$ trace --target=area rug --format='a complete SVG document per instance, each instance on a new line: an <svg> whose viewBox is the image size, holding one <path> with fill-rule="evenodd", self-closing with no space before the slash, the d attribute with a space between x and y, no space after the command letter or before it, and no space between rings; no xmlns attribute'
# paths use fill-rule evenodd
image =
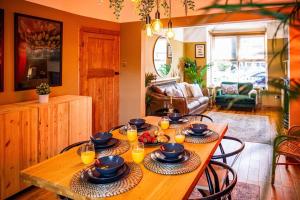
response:
<svg viewBox="0 0 300 200"><path fill-rule="evenodd" d="M271 144L272 136L272 131L274 130L272 127L268 116L252 115L235 114L219 112L209 112L207 115L211 117L216 123L228 123L228 130L226 135L238 138L245 142L251 142L258 143Z"/></svg>
<svg viewBox="0 0 300 200"><path fill-rule="evenodd" d="M233 190L231 194L232 200L259 200L260 198L260 186L252 184L250 184L242 182L237 182L237 183ZM189 198L191 200L197 199L201 199L202 196L195 188Z"/></svg>

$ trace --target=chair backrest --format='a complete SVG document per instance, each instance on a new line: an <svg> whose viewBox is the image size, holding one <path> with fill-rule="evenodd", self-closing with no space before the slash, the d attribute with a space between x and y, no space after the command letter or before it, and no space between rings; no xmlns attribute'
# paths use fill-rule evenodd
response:
<svg viewBox="0 0 300 200"><path fill-rule="evenodd" d="M213 122L213 119L210 117L206 115L202 114L189 114L184 116L185 118L189 118L191 122L191 120L201 121L204 121L204 119L208 120L209 122Z"/></svg>
<svg viewBox="0 0 300 200"><path fill-rule="evenodd" d="M61 150L60 154L69 150L73 148L81 145L85 143L86 143L90 142L88 140L86 141L81 141L70 145L66 147L62 150Z"/></svg>
<svg viewBox="0 0 300 200"><path fill-rule="evenodd" d="M237 182L237 174L233 168L229 166L224 163L211 160L206 170L206 175L210 190L208 195L206 195L206 193L200 191L200 189L199 188L199 192L204 196L198 199L205 200L216 200L231 199L227 197L230 197L231 193L235 186ZM223 188L222 183L219 182L219 178L216 171L214 170L214 166L219 167L220 167L224 170L228 170L223 180L227 180ZM231 175L231 179L229 181L229 175Z"/></svg>

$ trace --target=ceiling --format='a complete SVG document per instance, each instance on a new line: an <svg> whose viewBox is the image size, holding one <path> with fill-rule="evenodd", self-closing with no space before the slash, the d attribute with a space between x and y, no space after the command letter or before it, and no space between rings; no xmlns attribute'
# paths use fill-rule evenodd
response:
<svg viewBox="0 0 300 200"><path fill-rule="evenodd" d="M116 20L115 16L113 14L113 10L109 8L109 0L102 0L102 4L100 0L25 0L27 1L38 4L53 8L71 13L93 18L111 21L118 22L127 22L138 21L139 17L135 9L134 3L130 0L124 0L124 6L122 10L120 19ZM189 11L189 15L195 15L216 13L221 11L215 10L208 11L198 10L200 8L211 5L215 0L195 0L196 4L197 11ZM182 5L182 0L172 0L172 17L180 17L185 16L184 8ZM253 0L253 2L265 3L275 2L290 1L288 0ZM239 3L241 0L229 0L229 3ZM219 2L225 2L225 0L219 0ZM166 17L163 15L163 11L161 11L162 17ZM154 17L154 11L151 16Z"/></svg>

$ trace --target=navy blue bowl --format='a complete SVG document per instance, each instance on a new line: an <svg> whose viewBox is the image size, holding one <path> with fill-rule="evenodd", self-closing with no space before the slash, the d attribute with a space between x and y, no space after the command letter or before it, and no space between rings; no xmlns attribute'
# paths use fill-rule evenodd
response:
<svg viewBox="0 0 300 200"><path fill-rule="evenodd" d="M163 154L168 158L175 158L177 157L184 152L184 146L182 144L174 143L169 143L161 145L160 149L162 153Z"/></svg>
<svg viewBox="0 0 300 200"><path fill-rule="evenodd" d="M121 157L117 155L113 156L107 156L99 158L95 161L95 167L98 172L102 175L108 177L106 176L111 176L115 174L119 168L120 169L124 164L124 159Z"/></svg>
<svg viewBox="0 0 300 200"><path fill-rule="evenodd" d="M191 123L190 128L194 133L199 133L200 134L207 130L207 128L208 128L206 124L202 124L196 123L194 124L192 124Z"/></svg>
<svg viewBox="0 0 300 200"><path fill-rule="evenodd" d="M182 117L183 116L179 113L171 113L167 116L173 121L177 121L181 119Z"/></svg>
<svg viewBox="0 0 300 200"><path fill-rule="evenodd" d="M135 119L130 119L129 124L134 125L138 128L142 127L145 123L145 120L141 118L137 118Z"/></svg>
<svg viewBox="0 0 300 200"><path fill-rule="evenodd" d="M108 132L101 132L97 133L92 136L91 135L91 139L94 144L98 144L100 145L105 144L112 138L112 134Z"/></svg>

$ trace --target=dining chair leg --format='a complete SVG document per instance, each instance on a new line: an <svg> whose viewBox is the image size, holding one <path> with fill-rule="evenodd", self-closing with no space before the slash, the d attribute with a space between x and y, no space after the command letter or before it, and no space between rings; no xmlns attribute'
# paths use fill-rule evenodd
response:
<svg viewBox="0 0 300 200"><path fill-rule="evenodd" d="M272 178L271 183L274 184L275 177L276 163L276 153L274 149L273 151L272 166Z"/></svg>
<svg viewBox="0 0 300 200"><path fill-rule="evenodd" d="M210 163L208 166L213 175L214 178L215 188L214 192L216 193L220 192L220 186L218 176L216 172L212 166L211 165Z"/></svg>
<svg viewBox="0 0 300 200"><path fill-rule="evenodd" d="M214 194L214 190L213 185L209 172L207 168L206 167L205 172L206 176L209 189L209 191L211 195Z"/></svg>
<svg viewBox="0 0 300 200"><path fill-rule="evenodd" d="M225 155L225 153L222 143L219 144L219 148L220 150L222 155ZM227 160L226 157L223 157L223 161L226 165L227 164Z"/></svg>

